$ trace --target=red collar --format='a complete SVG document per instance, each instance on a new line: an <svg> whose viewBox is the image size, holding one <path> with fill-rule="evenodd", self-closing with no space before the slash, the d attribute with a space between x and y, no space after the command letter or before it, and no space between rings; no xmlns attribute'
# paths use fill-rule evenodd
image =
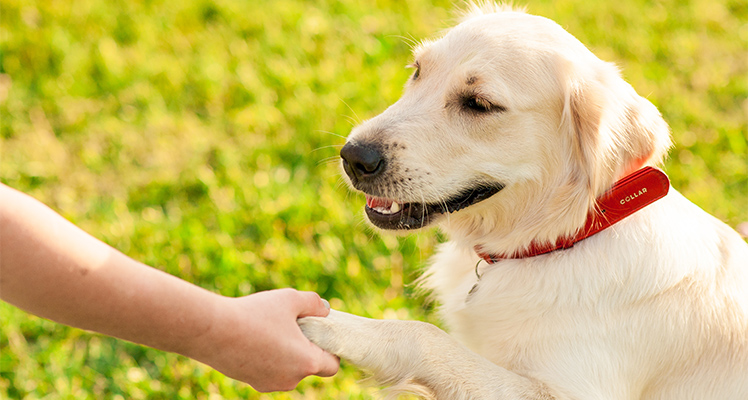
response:
<svg viewBox="0 0 748 400"><path fill-rule="evenodd" d="M585 226L575 236L557 239L556 243L541 244L533 242L528 249L511 254L489 254L481 251L478 245L475 250L479 256L488 263L492 264L504 259L517 259L531 257L562 249L568 249L576 243L589 237L609 227L655 201L665 196L668 192L670 184L667 175L659 169L647 166L623 178L614 184L614 186L601 196L597 200L595 209L588 214Z"/></svg>

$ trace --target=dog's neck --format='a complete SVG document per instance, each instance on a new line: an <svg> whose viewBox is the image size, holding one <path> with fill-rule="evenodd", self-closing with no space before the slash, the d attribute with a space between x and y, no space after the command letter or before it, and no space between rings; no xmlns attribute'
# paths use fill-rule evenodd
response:
<svg viewBox="0 0 748 400"><path fill-rule="evenodd" d="M491 254L483 251L480 246L476 246L475 250L480 257L491 265L503 259L515 259L532 257L563 249L568 249L576 243L589 237L611 226L666 195L669 189L669 181L665 173L658 169L651 167L645 167L626 176L618 181L607 191L597 199L594 209L589 212L586 221L585 226L574 235L560 238L553 243L541 243L533 242L525 249L508 254Z"/></svg>

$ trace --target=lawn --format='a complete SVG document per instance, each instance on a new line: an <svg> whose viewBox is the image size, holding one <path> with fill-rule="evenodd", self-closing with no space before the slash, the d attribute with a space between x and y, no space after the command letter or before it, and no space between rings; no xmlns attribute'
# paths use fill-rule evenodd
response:
<svg viewBox="0 0 748 400"><path fill-rule="evenodd" d="M411 318L440 323L433 307L411 285L442 238L435 229L400 238L378 234L363 221L363 197L351 193L343 182L336 155L352 125L377 114L398 98L407 77L412 43L434 37L450 25L455 6L447 1L401 0L358 1L304 0L61 1L3 0L0 6L0 180L43 201L88 232L138 260L221 294L234 297L281 286L317 291L336 308L374 318ZM665 167L675 187L706 210L733 226L748 220L748 3L744 0L699 0L627 1L528 1L529 11L556 20L602 58L619 64L627 80L661 110L672 129L676 144ZM344 364L340 373L332 379L308 378L294 392L264 395L186 358L51 323L0 303L0 399L369 399L377 392L361 372Z"/></svg>

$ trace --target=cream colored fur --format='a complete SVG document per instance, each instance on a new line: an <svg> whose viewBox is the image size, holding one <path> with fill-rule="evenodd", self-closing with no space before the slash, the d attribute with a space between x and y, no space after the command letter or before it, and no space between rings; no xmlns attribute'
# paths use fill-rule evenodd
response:
<svg viewBox="0 0 748 400"><path fill-rule="evenodd" d="M440 218L439 224L452 240L441 247L422 283L438 300L449 335L428 324L412 321L377 321L335 311L327 318L304 318L299 323L312 342L373 373L380 381L440 399L748 399L748 246L737 233L684 198L672 187L668 196L572 248L534 257L480 265L481 279L476 278L474 245L493 253L510 253L524 248L534 241L553 241L582 227L595 199L621 177L643 165L660 164L670 144L668 127L654 106L623 81L614 65L601 61L553 21L500 6L471 6L463 21L439 40L423 44L414 52L420 73L408 83L402 98L378 116L357 127L347 140L386 143L391 163L383 195L404 202L438 202L476 182L500 182L507 186L489 199ZM480 115L462 112L455 104L464 91L472 91L506 110Z"/></svg>

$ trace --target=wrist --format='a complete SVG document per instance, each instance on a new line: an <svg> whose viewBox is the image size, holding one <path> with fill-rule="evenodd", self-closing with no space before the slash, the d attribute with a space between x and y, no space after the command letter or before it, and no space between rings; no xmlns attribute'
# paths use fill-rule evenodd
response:
<svg viewBox="0 0 748 400"><path fill-rule="evenodd" d="M176 352L216 368L215 362L222 357L220 353L229 344L232 331L236 326L236 313L232 304L233 298L226 297L215 293L210 292L206 297L202 312L206 327L202 332L197 332L187 337L183 344L183 348Z"/></svg>

